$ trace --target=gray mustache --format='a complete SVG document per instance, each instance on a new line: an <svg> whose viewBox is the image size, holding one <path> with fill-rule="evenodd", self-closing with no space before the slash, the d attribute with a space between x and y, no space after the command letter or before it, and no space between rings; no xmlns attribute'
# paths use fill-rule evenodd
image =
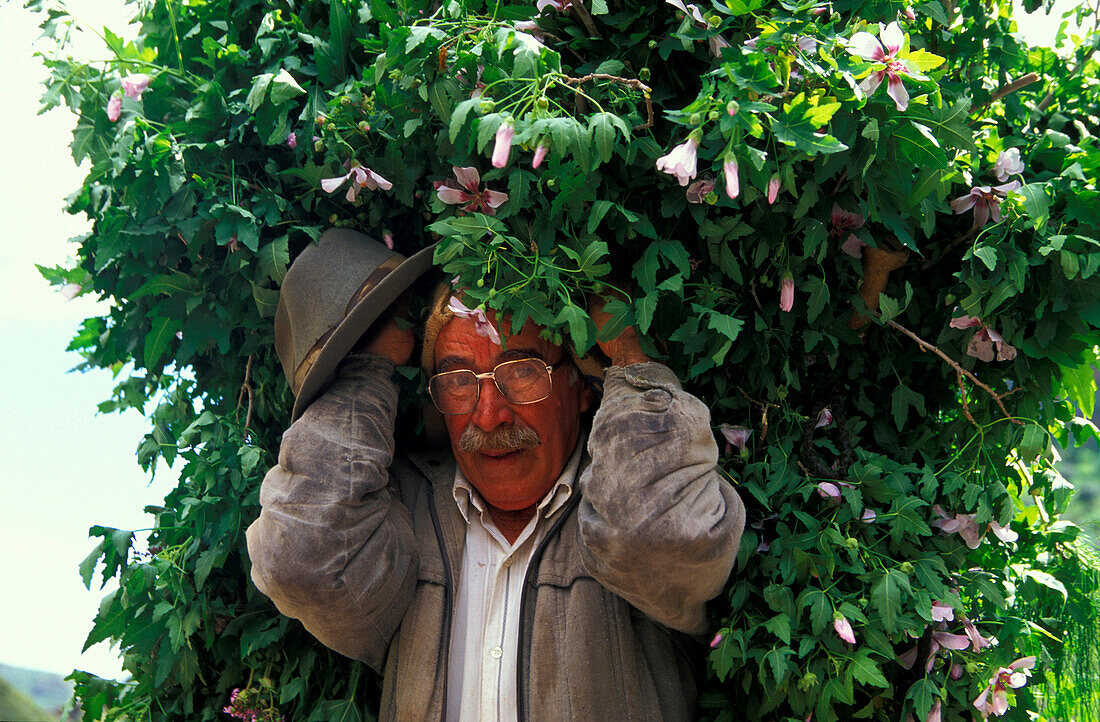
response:
<svg viewBox="0 0 1100 722"><path fill-rule="evenodd" d="M491 432L487 432L470 423L460 437L459 446L462 451L470 453L479 452L485 450L495 450L516 451L536 448L541 442L537 432L532 428L526 425L514 425L497 429Z"/></svg>

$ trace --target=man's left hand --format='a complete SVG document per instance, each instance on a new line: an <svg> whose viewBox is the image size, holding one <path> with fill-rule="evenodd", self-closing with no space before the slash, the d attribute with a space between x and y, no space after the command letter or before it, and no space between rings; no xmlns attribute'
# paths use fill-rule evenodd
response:
<svg viewBox="0 0 1100 722"><path fill-rule="evenodd" d="M638 363L645 363L652 360L642 351L638 334L632 326L627 326L617 337L608 341L597 341L598 346L611 361L614 366L622 367ZM603 309L609 298L594 296L590 298L589 314L595 325L598 333L613 316Z"/></svg>

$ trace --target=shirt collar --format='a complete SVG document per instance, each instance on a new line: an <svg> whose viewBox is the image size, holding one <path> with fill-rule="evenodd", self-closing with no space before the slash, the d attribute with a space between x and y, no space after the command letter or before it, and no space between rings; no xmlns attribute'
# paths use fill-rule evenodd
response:
<svg viewBox="0 0 1100 722"><path fill-rule="evenodd" d="M586 437L585 431L581 430L573 452L553 486L536 506L536 511L542 518L549 519L567 503L572 494L574 485L585 447ZM479 517L483 517L487 506L479 493L464 476L456 463L453 487L453 497L465 521L470 522L469 512L471 505Z"/></svg>

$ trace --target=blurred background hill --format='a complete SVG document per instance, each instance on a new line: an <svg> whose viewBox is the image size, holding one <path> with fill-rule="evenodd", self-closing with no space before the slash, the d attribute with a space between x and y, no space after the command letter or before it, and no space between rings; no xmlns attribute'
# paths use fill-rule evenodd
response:
<svg viewBox="0 0 1100 722"><path fill-rule="evenodd" d="M62 719L62 714L72 694L72 685L60 675L18 667L0 664L0 720L7 722L57 722ZM68 720L78 720L80 716L75 710L64 718Z"/></svg>

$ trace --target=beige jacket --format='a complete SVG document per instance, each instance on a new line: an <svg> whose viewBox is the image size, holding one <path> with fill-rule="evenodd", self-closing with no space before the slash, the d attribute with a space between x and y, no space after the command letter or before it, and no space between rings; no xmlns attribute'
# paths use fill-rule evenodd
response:
<svg viewBox="0 0 1100 722"><path fill-rule="evenodd" d="M652 363L609 369L576 490L535 553L526 578L522 605L517 695L521 720L687 720L693 715L697 672L705 655L698 636L707 632L704 603L722 591L735 559L744 522L744 505L716 469L717 451L706 406L685 392L667 367ZM298 620L324 644L385 673L380 719L433 720L444 719L451 615L466 526L453 498L454 460L449 452L393 460L393 430L398 398L390 363L375 356L353 356L344 362L336 381L285 433L277 466L270 470L261 487L262 514L247 531L253 581L283 613Z"/></svg>

